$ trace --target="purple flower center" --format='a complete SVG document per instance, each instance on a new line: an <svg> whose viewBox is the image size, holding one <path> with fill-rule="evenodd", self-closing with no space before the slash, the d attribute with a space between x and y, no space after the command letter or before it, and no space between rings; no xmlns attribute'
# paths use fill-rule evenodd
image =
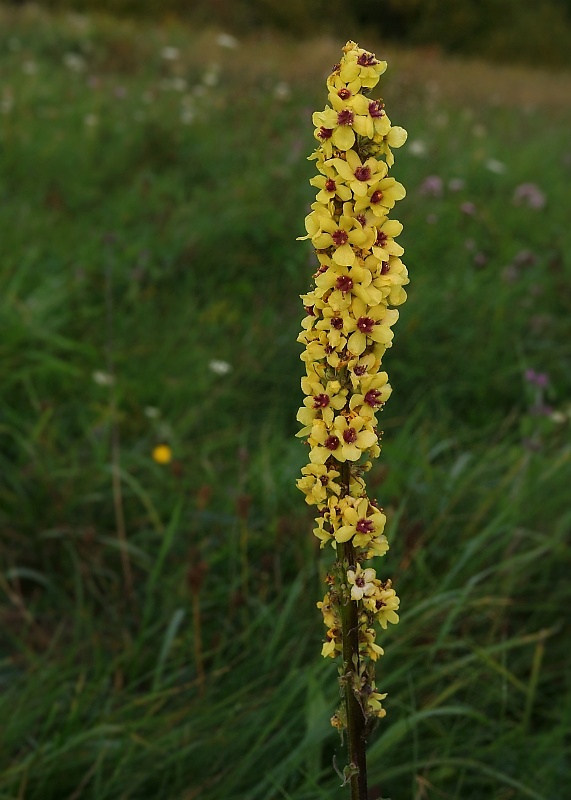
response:
<svg viewBox="0 0 571 800"><path fill-rule="evenodd" d="M338 125L351 126L354 120L354 113L349 109L345 109L339 112L337 117Z"/></svg>
<svg viewBox="0 0 571 800"><path fill-rule="evenodd" d="M356 168L354 174L358 181L368 181L371 176L371 171L370 167L366 166L361 166Z"/></svg>
<svg viewBox="0 0 571 800"><path fill-rule="evenodd" d="M356 585L362 588L363 587L365 586L365 581L362 575L360 575L356 577L355 581L355 585Z"/></svg>
<svg viewBox="0 0 571 800"><path fill-rule="evenodd" d="M322 126L321 126L319 131L318 133L318 137L322 139L327 140L332 137L333 129L329 129Z"/></svg>
<svg viewBox="0 0 571 800"><path fill-rule="evenodd" d="M363 53L358 57L357 63L361 66L372 66L378 63L377 61L371 53Z"/></svg>
<svg viewBox="0 0 571 800"><path fill-rule="evenodd" d="M321 475L319 479L322 485L325 486L328 484L328 479L327 475Z"/></svg>
<svg viewBox="0 0 571 800"><path fill-rule="evenodd" d="M337 289L344 293L351 291L353 284L353 280L347 275L342 275L337 278L336 285Z"/></svg>
<svg viewBox="0 0 571 800"><path fill-rule="evenodd" d="M362 518L357 522L356 529L359 533L364 533L366 534L374 532L374 525L371 520L366 518Z"/></svg>
<svg viewBox="0 0 571 800"><path fill-rule="evenodd" d="M337 330L339 330L343 328L343 319L339 317L333 317L331 320L331 327Z"/></svg>
<svg viewBox="0 0 571 800"><path fill-rule="evenodd" d="M383 117L385 112L383 111L384 105L381 100L375 100L370 103L368 108L370 116L374 118L378 118Z"/></svg>
<svg viewBox="0 0 571 800"><path fill-rule="evenodd" d="M374 408L376 405L381 405L381 401L378 399L381 394L380 390L374 389L370 389L366 394L364 398L366 404Z"/></svg>
<svg viewBox="0 0 571 800"><path fill-rule="evenodd" d="M331 451L336 450L339 445L339 439L335 436L332 435L327 438L324 444L325 447Z"/></svg>
<svg viewBox="0 0 571 800"><path fill-rule="evenodd" d="M385 262L382 262L380 274L384 275L388 274L390 270L390 266L388 261L383 261Z"/></svg>
<svg viewBox="0 0 571 800"><path fill-rule="evenodd" d="M348 242L348 235L346 231L339 229L332 234L332 238L336 246L341 246Z"/></svg>
<svg viewBox="0 0 571 800"><path fill-rule="evenodd" d="M360 331L365 334L370 334L373 330L375 324L375 320L371 318L367 317L361 317L357 322L357 326Z"/></svg>
<svg viewBox="0 0 571 800"><path fill-rule="evenodd" d="M370 200L371 204L376 204L380 202L383 197L383 192L379 190L376 190L371 196Z"/></svg>
<svg viewBox="0 0 571 800"><path fill-rule="evenodd" d="M388 239L388 238L387 234L381 231L377 231L377 237L375 243L375 245L380 247L384 247Z"/></svg>
<svg viewBox="0 0 571 800"><path fill-rule="evenodd" d="M327 179L325 183L325 187L326 191L330 192L334 192L336 189L336 184L334 180L329 178L330 179Z"/></svg>
<svg viewBox="0 0 571 800"><path fill-rule="evenodd" d="M353 371L356 376L361 376L365 374L367 370L366 371L366 366L362 365L356 365Z"/></svg>
<svg viewBox="0 0 571 800"><path fill-rule="evenodd" d="M350 444L354 443L357 439L357 433L355 429L349 426L343 433L343 438L346 443Z"/></svg>
<svg viewBox="0 0 571 800"><path fill-rule="evenodd" d="M328 395L324 393L321 393L313 397L314 402L313 406L315 409L320 408L325 408L330 404L330 399Z"/></svg>
<svg viewBox="0 0 571 800"><path fill-rule="evenodd" d="M366 222L366 218L364 214L360 214L355 217L355 219L363 226L365 226Z"/></svg>
<svg viewBox="0 0 571 800"><path fill-rule="evenodd" d="M344 87L338 90L338 95L342 100L346 100L347 99L351 96L351 91Z"/></svg>
<svg viewBox="0 0 571 800"><path fill-rule="evenodd" d="M315 316L314 310L314 306L304 306L304 309L307 315L314 316Z"/></svg>

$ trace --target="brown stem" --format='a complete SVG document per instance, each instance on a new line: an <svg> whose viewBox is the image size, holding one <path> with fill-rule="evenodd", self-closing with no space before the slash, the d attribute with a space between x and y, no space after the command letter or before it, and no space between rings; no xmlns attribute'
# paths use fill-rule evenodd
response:
<svg viewBox="0 0 571 800"><path fill-rule="evenodd" d="M366 719L355 691L356 679L359 673L358 605L347 592L341 603L342 636L343 650L343 668L342 683L345 696L349 766L350 772L351 800L368 800L366 753ZM352 541L340 544L340 559L344 585L348 588L347 569L355 566L355 552ZM347 462L340 465L342 492L348 495L350 478L350 467Z"/></svg>

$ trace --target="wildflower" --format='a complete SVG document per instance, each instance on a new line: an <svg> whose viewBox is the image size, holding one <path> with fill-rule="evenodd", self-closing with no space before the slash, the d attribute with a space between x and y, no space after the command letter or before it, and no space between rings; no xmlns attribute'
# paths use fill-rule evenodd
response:
<svg viewBox="0 0 571 800"><path fill-rule="evenodd" d="M111 374L101 370L97 370L92 373L92 378L95 383L100 386L110 386L115 383L115 379Z"/></svg>
<svg viewBox="0 0 571 800"><path fill-rule="evenodd" d="M353 544L359 546L367 546L370 541L383 532L386 521L385 515L376 508L370 505L369 500L365 497L347 504L343 508L342 516L344 524L335 533L335 537L338 542L353 540Z"/></svg>
<svg viewBox="0 0 571 800"><path fill-rule="evenodd" d="M349 150L345 155L345 159L338 158L332 159L331 163L349 188L355 197L360 197L367 194L368 187L377 182L386 175L386 165L371 157L362 162L358 154L353 150Z"/></svg>
<svg viewBox="0 0 571 800"><path fill-rule="evenodd" d="M421 194L431 197L440 198L443 194L444 184L442 178L436 175L431 175L426 177L420 186L419 190Z"/></svg>
<svg viewBox="0 0 571 800"><path fill-rule="evenodd" d="M228 49L236 49L239 45L239 41L233 36L229 34L225 33L220 33L216 39L217 44L221 47Z"/></svg>
<svg viewBox="0 0 571 800"><path fill-rule="evenodd" d="M157 464L165 465L171 462L172 458L172 453L171 449L168 445L164 444L159 444L153 449L152 454L153 459Z"/></svg>
<svg viewBox="0 0 571 800"><path fill-rule="evenodd" d="M513 199L513 203L518 206L525 205L530 208L538 210L542 209L546 203L546 195L535 183L522 183L514 190Z"/></svg>
<svg viewBox="0 0 571 800"><path fill-rule="evenodd" d="M414 140L409 143L408 148L409 153L416 156L421 157L425 156L427 152L427 146L423 141L419 140Z"/></svg>
<svg viewBox="0 0 571 800"><path fill-rule="evenodd" d="M351 586L351 598L354 600L359 600L365 595L372 595L375 591L375 587L373 582L376 576L375 570L370 568L363 570L359 563L355 569L347 569L347 577L348 581Z"/></svg>
<svg viewBox="0 0 571 800"><path fill-rule="evenodd" d="M216 359L210 360L208 365L210 370L214 373L218 375L226 375L232 370L232 366L227 362L222 360Z"/></svg>
<svg viewBox="0 0 571 800"><path fill-rule="evenodd" d="M161 51L161 57L168 61L173 61L178 59L180 54L179 49L175 47L171 46L164 46Z"/></svg>
<svg viewBox="0 0 571 800"><path fill-rule="evenodd" d="M549 376L545 373L538 373L531 369L527 369L525 373L525 378L530 384L540 388L544 388L548 386L549 382Z"/></svg>
<svg viewBox="0 0 571 800"><path fill-rule="evenodd" d="M365 721L365 717L384 717L383 695L375 687L372 664L384 654L376 639L376 623L382 628L398 621L399 600L389 581L381 581L366 560L384 556L390 546L385 534L386 516L375 500L369 498L363 477L380 451L377 417L392 391L381 361L393 338L392 327L400 315L396 307L406 300L407 269L401 258L405 251L396 240L404 226L391 216L394 205L405 196L405 188L388 173L394 161L392 150L405 143L407 132L390 122L383 101L370 96L387 64L353 42L346 43L341 60L327 80L328 100L325 110L313 113L314 135L319 145L311 157L319 173L309 181L318 192L305 221L306 235L298 238L311 241L318 257L311 290L301 296L305 314L298 340L303 346L301 358L307 372L301 383L305 399L296 416L302 427L298 434L309 446L309 460L296 484L317 512L313 532L322 547L331 544L338 558L327 580L330 590L319 604L327 631L321 654L328 658L345 657L341 680L346 702L331 719L336 728L347 727L349 719ZM443 179L432 175L423 185L423 191L433 197L443 194ZM417 155L426 152L425 144L417 142ZM350 729L347 736L365 737ZM347 661L348 636L352 654Z"/></svg>
<svg viewBox="0 0 571 800"><path fill-rule="evenodd" d="M72 71L78 73L84 71L86 67L86 63L84 58L76 53L71 52L65 54L63 58L63 64L67 67Z"/></svg>
<svg viewBox="0 0 571 800"><path fill-rule="evenodd" d="M496 174L503 174L507 168L505 164L501 162L496 159L488 159L485 163L485 167L490 171Z"/></svg>
<svg viewBox="0 0 571 800"><path fill-rule="evenodd" d="M286 100L290 97L291 91L289 86L285 81L280 81L275 85L273 92L275 98L279 100Z"/></svg>
<svg viewBox="0 0 571 800"><path fill-rule="evenodd" d="M324 465L315 464L311 464L301 469L303 477L297 481L297 487L306 494L306 502L309 504L323 503L326 499L329 492L339 496L341 489L339 485L334 479L339 477L339 472Z"/></svg>

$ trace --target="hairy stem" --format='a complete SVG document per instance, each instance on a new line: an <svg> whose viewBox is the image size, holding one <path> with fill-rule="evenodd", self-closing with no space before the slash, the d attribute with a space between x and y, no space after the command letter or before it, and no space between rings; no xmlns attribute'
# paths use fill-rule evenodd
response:
<svg viewBox="0 0 571 800"><path fill-rule="evenodd" d="M356 682L359 672L358 605L351 599L348 590L341 606L343 657L343 669L342 682L346 706L348 750L351 793L351 800L368 800L366 756L366 733L365 729L366 719L355 691ZM350 541L339 545L343 582L348 588L347 568L356 566L354 546ZM340 465L342 492L348 495L350 478L350 467L347 462Z"/></svg>

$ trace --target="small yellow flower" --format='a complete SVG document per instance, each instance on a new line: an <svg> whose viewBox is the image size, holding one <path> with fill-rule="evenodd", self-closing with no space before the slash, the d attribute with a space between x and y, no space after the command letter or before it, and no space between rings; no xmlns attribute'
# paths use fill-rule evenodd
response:
<svg viewBox="0 0 571 800"><path fill-rule="evenodd" d="M164 444L160 444L155 447L152 452L152 457L156 463L163 465L169 464L172 459L172 450L168 445Z"/></svg>

